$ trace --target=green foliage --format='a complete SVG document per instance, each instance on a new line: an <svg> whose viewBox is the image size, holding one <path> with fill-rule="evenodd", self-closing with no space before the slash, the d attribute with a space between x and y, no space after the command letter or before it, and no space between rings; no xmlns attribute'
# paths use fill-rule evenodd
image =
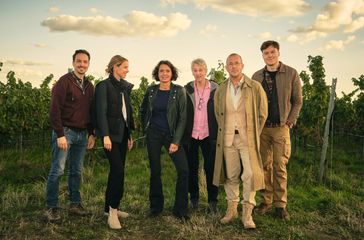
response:
<svg viewBox="0 0 364 240"><path fill-rule="evenodd" d="M131 102L133 110L133 115L135 124L135 128L137 132L142 132L139 113L139 108L142 102L144 94L149 86L148 79L143 76L140 80L139 88L135 89L132 90L131 98Z"/></svg>
<svg viewBox="0 0 364 240"><path fill-rule="evenodd" d="M4 143L13 140L17 137L29 136L41 130L49 127L48 118L48 111L50 103L50 90L48 86L53 78L52 74L47 77L41 84L40 88L33 88L30 82L24 82L20 79L17 79L14 72L10 71L7 75L7 84L0 84L0 109L1 113L0 122L0 135L1 137L0 142Z"/></svg>
<svg viewBox="0 0 364 240"><path fill-rule="evenodd" d="M308 56L308 67L311 73L311 77L304 71L300 72L300 77L303 83L302 92L303 100L303 104L298 124L297 125L297 130L300 135L305 138L309 137L313 139L316 144L320 144L322 140L321 137L325 122L330 94L329 86L326 86L325 79L325 70L323 64L323 58L320 56L311 57L313 56Z"/></svg>
<svg viewBox="0 0 364 240"><path fill-rule="evenodd" d="M353 101L353 108L355 109L356 117L358 121L357 130L360 134L364 134L364 120L363 122L364 116L364 75L361 75L358 79L354 78L352 78L352 80L355 86L357 86L357 89L353 91L357 91L359 92L356 100Z"/></svg>
<svg viewBox="0 0 364 240"><path fill-rule="evenodd" d="M219 84L226 80L226 76L224 64L220 59L218 62L218 67L216 68L211 68L210 73L209 71L208 77L212 80Z"/></svg>

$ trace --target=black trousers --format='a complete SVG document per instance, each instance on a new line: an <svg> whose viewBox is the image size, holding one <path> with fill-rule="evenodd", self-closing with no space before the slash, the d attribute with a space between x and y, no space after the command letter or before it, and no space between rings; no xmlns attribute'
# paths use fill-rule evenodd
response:
<svg viewBox="0 0 364 240"><path fill-rule="evenodd" d="M199 148L201 148L204 161L204 169L206 177L206 181L208 196L208 202L217 202L218 189L213 183L214 166L215 162L215 156L216 146L210 143L209 139L207 136L205 139L199 140L192 138L190 140L188 147L185 148L188 159L189 173L189 189L190 197L191 201L199 201L199 178L198 174L199 166Z"/></svg>
<svg viewBox="0 0 364 240"><path fill-rule="evenodd" d="M150 211L154 213L158 213L162 211L164 206L164 198L161 177L161 159L160 161L162 145L168 152L172 139L169 133L165 133L149 127L147 134L147 148L150 166L150 192L149 196L150 204ZM179 216L184 216L187 214L188 206L188 165L184 150L182 145L180 145L178 151L170 155L176 168L177 178L175 189L175 200L173 210L173 214Z"/></svg>
<svg viewBox="0 0 364 240"><path fill-rule="evenodd" d="M109 161L109 170L107 187L105 195L105 212L109 212L109 206L116 209L119 208L120 202L123 196L124 190L124 175L125 163L127 148L127 142L128 140L125 134L121 143L116 142L112 141L112 147L111 151L104 149L104 150Z"/></svg>

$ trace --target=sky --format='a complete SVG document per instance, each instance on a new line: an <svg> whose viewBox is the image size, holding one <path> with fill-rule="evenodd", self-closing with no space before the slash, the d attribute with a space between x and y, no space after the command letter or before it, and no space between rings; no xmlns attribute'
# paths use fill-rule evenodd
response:
<svg viewBox="0 0 364 240"><path fill-rule="evenodd" d="M0 0L0 61L3 65L0 75L0 81L6 82L6 74L13 70L20 79L31 82L33 86L38 86L47 75L54 74L55 81L72 67L72 55L76 49L86 49L91 53L91 59L88 73L98 78L106 78L105 69L112 56L119 54L129 59L130 71L126 79L138 87L142 75L152 81L151 73L155 65L161 60L169 60L181 71L176 83L183 85L193 80L190 64L192 60L199 57L205 59L209 68L217 68L219 61L225 62L228 55L234 52L241 55L245 66L243 72L250 77L256 71L264 66L260 48L262 41L275 40L281 44L280 61L295 68L298 72L307 71L308 56L322 55L326 74L326 82L329 86L333 77L338 79L337 92L350 93L354 88L351 78L357 78L364 73L363 63L364 49L364 0L338 0L334 1L316 0L263 0L142 0L126 1L120 0L98 1L93 0L81 1L57 0Z"/></svg>

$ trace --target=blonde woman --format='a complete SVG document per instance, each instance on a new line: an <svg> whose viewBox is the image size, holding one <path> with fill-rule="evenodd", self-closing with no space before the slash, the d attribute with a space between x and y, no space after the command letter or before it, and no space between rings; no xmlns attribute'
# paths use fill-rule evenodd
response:
<svg viewBox="0 0 364 240"><path fill-rule="evenodd" d="M107 187L105 197L105 213L108 213L108 224L111 229L120 229L121 225L118 217L125 217L129 214L118 211L124 190L124 173L126 152L132 148L133 144L131 136L131 131L134 127L132 115L132 110L130 96L133 85L125 80L126 76L129 71L129 63L127 59L119 55L112 57L107 67L106 71L110 76L98 84L96 88L95 98L96 100L96 135L102 139L105 153L109 161L110 166Z"/></svg>

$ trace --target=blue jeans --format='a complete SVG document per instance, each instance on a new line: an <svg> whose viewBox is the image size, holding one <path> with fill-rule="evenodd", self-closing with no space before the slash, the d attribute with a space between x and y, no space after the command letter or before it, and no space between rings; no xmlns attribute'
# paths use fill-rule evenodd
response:
<svg viewBox="0 0 364 240"><path fill-rule="evenodd" d="M67 151L62 150L58 147L57 142L57 136L53 130L52 137L52 161L47 182L46 193L46 206L52 208L57 207L58 203L59 189L59 178L63 175L67 158L69 163L69 171L68 184L70 203L80 203L81 201L80 190L81 174L83 166L83 161L86 149L87 141L86 135L86 131L74 131L67 127L64 127L64 133L68 143L68 147Z"/></svg>

